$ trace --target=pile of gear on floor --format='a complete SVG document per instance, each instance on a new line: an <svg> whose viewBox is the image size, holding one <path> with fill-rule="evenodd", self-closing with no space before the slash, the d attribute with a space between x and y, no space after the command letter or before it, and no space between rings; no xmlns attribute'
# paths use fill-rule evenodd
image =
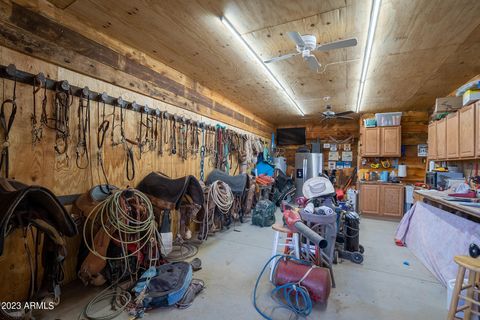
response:
<svg viewBox="0 0 480 320"><path fill-rule="evenodd" d="M273 185L275 189L271 194L270 199L280 204L283 215L283 221L275 223L273 227L275 233L273 253L261 271L254 288L254 307L261 316L266 319L273 319L274 308L269 314L265 308L258 307L257 298L260 281L263 275L270 268L270 280L273 286L271 297L285 309L289 310L298 316L308 317L312 311L314 302L327 303L331 288L336 286L333 266L345 259L355 263L363 263L363 248L359 243L360 217L353 209L351 201L347 201L338 195L343 193L336 190L328 176L320 176L309 179L303 184L301 197L293 199L295 188L293 182L288 176L276 173L277 178ZM270 213L266 208L261 210L264 214L263 223ZM280 245L279 240L279 233L284 233L284 243ZM284 249L282 254L275 254L279 246Z"/></svg>

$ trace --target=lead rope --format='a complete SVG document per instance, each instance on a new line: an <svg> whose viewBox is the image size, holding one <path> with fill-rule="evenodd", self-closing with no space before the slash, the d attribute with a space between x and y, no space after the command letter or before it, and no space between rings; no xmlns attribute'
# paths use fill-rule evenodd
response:
<svg viewBox="0 0 480 320"><path fill-rule="evenodd" d="M14 78L13 95L11 99L7 99L3 101L0 110L0 121L4 134L4 141L2 147L2 151L0 161L0 171L3 167L3 164L5 164L5 177L8 178L9 176L9 148L10 144L9 139L9 134L14 122L17 109L16 98L16 75ZM5 113L5 107L7 104L11 104L11 112L7 122Z"/></svg>

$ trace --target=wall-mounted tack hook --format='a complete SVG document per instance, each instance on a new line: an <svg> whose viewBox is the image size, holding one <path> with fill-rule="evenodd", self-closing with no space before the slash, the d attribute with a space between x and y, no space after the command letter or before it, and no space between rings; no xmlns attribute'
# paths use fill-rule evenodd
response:
<svg viewBox="0 0 480 320"><path fill-rule="evenodd" d="M158 108L153 110L152 109L152 114L156 115L158 118L161 114L160 108L159 110Z"/></svg>
<svg viewBox="0 0 480 320"><path fill-rule="evenodd" d="M127 105L127 109L137 111L138 109L138 104L134 101L132 102Z"/></svg>
<svg viewBox="0 0 480 320"><path fill-rule="evenodd" d="M170 117L170 115L166 110L163 114L164 119L167 119L167 121Z"/></svg>
<svg viewBox="0 0 480 320"><path fill-rule="evenodd" d="M9 64L6 68L6 72L9 76L14 77L16 77L16 74L17 70L15 65L13 64Z"/></svg>
<svg viewBox="0 0 480 320"><path fill-rule="evenodd" d="M108 99L108 94L106 92L102 92L104 93L99 94L99 100L104 103L106 103Z"/></svg>
<svg viewBox="0 0 480 320"><path fill-rule="evenodd" d="M144 106L140 107L140 112L142 112L148 114L150 111L150 107L149 109L148 105L145 104Z"/></svg>
<svg viewBox="0 0 480 320"><path fill-rule="evenodd" d="M44 73L41 72L37 74L34 78L35 82L39 84L39 85L43 85L46 81L46 77L45 77Z"/></svg>
<svg viewBox="0 0 480 320"><path fill-rule="evenodd" d="M125 107L124 106L124 101L122 97L118 97L115 102L116 102L117 105L121 108Z"/></svg>
<svg viewBox="0 0 480 320"><path fill-rule="evenodd" d="M83 89L82 87L81 94L83 97L89 97L90 91L88 87L89 86L85 86Z"/></svg>
<svg viewBox="0 0 480 320"><path fill-rule="evenodd" d="M59 86L62 90L67 91L70 89L70 85L67 80L62 80L64 81L59 81Z"/></svg>

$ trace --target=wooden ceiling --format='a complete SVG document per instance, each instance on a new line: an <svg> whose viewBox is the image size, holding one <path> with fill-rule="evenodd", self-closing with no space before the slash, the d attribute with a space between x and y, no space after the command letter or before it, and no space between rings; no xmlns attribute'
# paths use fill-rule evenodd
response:
<svg viewBox="0 0 480 320"><path fill-rule="evenodd" d="M297 31L303 34L314 34L320 43L353 37L357 37L359 43L356 47L315 54L324 68L320 73L311 72L299 56L269 65L271 69L293 94L295 98L308 115L310 120L325 108L324 96L329 96L335 111L353 110L356 102L362 59L366 38L371 1L364 0L242 0L165 0L161 1L95 0L49 0L54 4L105 34L144 52L248 109L269 122L282 125L303 122L286 98L269 80L263 71L220 21L220 16L226 16L261 57L265 59L294 51L294 46L286 34L290 31ZM434 104L435 97L444 96L480 72L478 56L480 49L480 1L460 0L383 0L366 84L362 110L368 112L428 109Z"/></svg>

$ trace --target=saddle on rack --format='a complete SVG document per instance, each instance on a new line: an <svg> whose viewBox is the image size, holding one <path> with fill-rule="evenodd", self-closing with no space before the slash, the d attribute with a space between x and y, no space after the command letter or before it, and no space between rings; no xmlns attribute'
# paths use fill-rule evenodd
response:
<svg viewBox="0 0 480 320"><path fill-rule="evenodd" d="M3 254L5 239L14 229L20 228L24 229L25 247L30 266L31 276L28 301L50 299L56 306L60 301L60 285L63 280L63 263L67 254L64 236L71 237L77 235L77 227L70 215L52 192L45 188L38 186L28 186L17 181L0 178L0 206L2 210L0 214L0 255ZM32 310L27 309L14 316L7 310L0 309L0 318L14 319L28 318ZM33 226L38 232L33 233L34 254L27 241L27 235ZM38 270L38 259L40 259L44 270L44 274L40 285L37 284ZM42 249L40 246L40 233L44 233Z"/></svg>
<svg viewBox="0 0 480 320"><path fill-rule="evenodd" d="M221 170L215 169L208 175L206 183L208 185L212 184L215 181L219 180L224 182L230 186L232 193L236 196L243 196L247 188L248 177L247 174L241 174L233 176L229 175Z"/></svg>
<svg viewBox="0 0 480 320"><path fill-rule="evenodd" d="M204 199L203 190L198 180L194 176L190 175L176 179L172 179L162 173L156 172L151 172L138 184L137 189L155 199L152 203L164 209L179 209L182 202L182 198L186 196L190 197L194 205L203 206Z"/></svg>
<svg viewBox="0 0 480 320"><path fill-rule="evenodd" d="M64 235L70 237L74 236L78 233L77 228L73 220L53 193L48 189L38 186L28 186L17 181L0 178L0 206L2 210L0 213L0 256L3 252L4 241L9 232L16 228L28 226L30 224L36 225L38 228L42 229L39 224L43 225L47 224L55 229L60 235Z"/></svg>
<svg viewBox="0 0 480 320"><path fill-rule="evenodd" d="M192 234L188 227L193 218L203 211L204 197L203 189L199 182L194 176L190 175L176 179L172 179L162 173L156 172L152 172L143 179L136 188L146 194L152 203L155 215L158 217L159 221L163 221L164 215L169 214L171 210L177 210L180 214L179 236L184 239L190 239Z"/></svg>

